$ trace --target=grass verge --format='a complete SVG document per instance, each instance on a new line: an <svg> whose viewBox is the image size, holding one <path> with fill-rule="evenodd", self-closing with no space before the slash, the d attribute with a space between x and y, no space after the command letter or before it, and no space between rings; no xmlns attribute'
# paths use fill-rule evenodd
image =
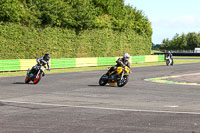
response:
<svg viewBox="0 0 200 133"><path fill-rule="evenodd" d="M98 70L104 70L108 69L106 68L111 66L109 66L99 66L95 67L87 67L75 68L59 69L54 69L49 72L47 71L45 72L46 74L55 73L73 72L83 71ZM165 62L150 62L146 63L142 63L132 64L131 67L142 67L151 66L166 65ZM17 76L21 76L26 75L26 71L19 71L15 72L2 72L0 73L0 77ZM194 59L184 60L186 59L174 59L174 64L180 64L191 63L195 63L200 62L200 60Z"/></svg>

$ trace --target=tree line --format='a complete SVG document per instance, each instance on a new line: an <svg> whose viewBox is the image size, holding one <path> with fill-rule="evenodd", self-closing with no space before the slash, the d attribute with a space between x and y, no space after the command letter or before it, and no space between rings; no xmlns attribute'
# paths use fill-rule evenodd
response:
<svg viewBox="0 0 200 133"><path fill-rule="evenodd" d="M124 31L126 29L131 29L141 35L144 34L150 36L152 35L151 23L149 22L148 18L144 15L142 11L136 9L129 5L124 5L124 0L0 0L0 21L6 22L10 22L19 23L25 25L33 25L37 27L42 27L49 26L66 28L71 29L75 29L78 34L81 30L99 28L111 28L114 30Z"/></svg>
<svg viewBox="0 0 200 133"><path fill-rule="evenodd" d="M169 40L168 38L163 40L162 44L160 45L160 49L163 50L194 50L194 48L199 47L200 47L200 33L190 32L192 33L184 34L184 33L180 35L178 34L175 35L172 39L173 40Z"/></svg>

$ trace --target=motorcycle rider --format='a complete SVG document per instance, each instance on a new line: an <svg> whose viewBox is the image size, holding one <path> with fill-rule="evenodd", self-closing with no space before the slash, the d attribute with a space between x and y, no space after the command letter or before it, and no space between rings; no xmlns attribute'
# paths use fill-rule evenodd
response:
<svg viewBox="0 0 200 133"><path fill-rule="evenodd" d="M119 67L120 66L125 67L126 66L130 68L130 62L129 64L130 55L128 53L124 53L123 56L123 58L119 58L116 62L117 64L109 69L107 73L105 74L108 75L111 73L111 72L116 70L118 66Z"/></svg>
<svg viewBox="0 0 200 133"><path fill-rule="evenodd" d="M168 51L167 55L166 56L166 61L168 58L170 62L168 63L171 64L172 64L173 59L171 51Z"/></svg>
<svg viewBox="0 0 200 133"><path fill-rule="evenodd" d="M47 65L48 69L46 70L50 71L50 64L49 66L50 62L49 64L50 56L50 54L46 53L43 57L37 58L37 60L36 60L38 65L41 65L45 67L43 68L47 68L44 66ZM42 76L45 76L44 72Z"/></svg>
<svg viewBox="0 0 200 133"><path fill-rule="evenodd" d="M168 51L167 57L172 58L172 55L171 51Z"/></svg>

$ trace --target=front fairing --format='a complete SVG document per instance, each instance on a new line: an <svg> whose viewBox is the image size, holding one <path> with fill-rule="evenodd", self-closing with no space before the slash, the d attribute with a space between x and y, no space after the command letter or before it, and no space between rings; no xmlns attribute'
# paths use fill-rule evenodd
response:
<svg viewBox="0 0 200 133"><path fill-rule="evenodd" d="M116 70L116 71L119 75L122 74L123 70L124 72L127 76L130 72L130 68L126 66L124 68L122 67L118 67Z"/></svg>
<svg viewBox="0 0 200 133"><path fill-rule="evenodd" d="M123 67L117 67L116 72L119 74L121 74L123 70Z"/></svg>
<svg viewBox="0 0 200 133"><path fill-rule="evenodd" d="M130 73L130 68L126 66L125 69L125 73Z"/></svg>

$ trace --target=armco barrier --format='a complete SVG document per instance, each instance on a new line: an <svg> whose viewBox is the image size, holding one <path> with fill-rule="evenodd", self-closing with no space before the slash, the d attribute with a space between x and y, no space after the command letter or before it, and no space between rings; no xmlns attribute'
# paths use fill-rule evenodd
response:
<svg viewBox="0 0 200 133"><path fill-rule="evenodd" d="M36 60L34 59L20 59L20 70L28 70L26 69L30 68L36 64Z"/></svg>
<svg viewBox="0 0 200 133"><path fill-rule="evenodd" d="M62 59L51 59L50 65L51 63L51 68L65 68L76 67L76 59L74 58L66 58Z"/></svg>
<svg viewBox="0 0 200 133"><path fill-rule="evenodd" d="M11 71L20 70L20 60L0 60L0 71Z"/></svg>
<svg viewBox="0 0 200 133"><path fill-rule="evenodd" d="M116 64L116 60L120 57L95 57L91 58L71 58L55 59L51 59L50 62L51 68L55 69L56 68L70 68L75 67L94 66L99 66L114 65ZM29 68L30 68L36 64L36 59L21 59L19 60L0 60L0 71L11 71L26 70ZM151 62L155 62L164 61L164 55L148 55L146 56L132 56L130 60L130 63L136 63Z"/></svg>
<svg viewBox="0 0 200 133"><path fill-rule="evenodd" d="M145 56L132 56L132 63L141 63L145 62Z"/></svg>
<svg viewBox="0 0 200 133"><path fill-rule="evenodd" d="M158 55L148 55L146 56L145 57L145 62L158 62Z"/></svg>
<svg viewBox="0 0 200 133"><path fill-rule="evenodd" d="M158 55L158 62L164 61L165 59L165 55Z"/></svg>
<svg viewBox="0 0 200 133"><path fill-rule="evenodd" d="M116 57L98 57L97 60L98 66L111 65L115 65L116 61Z"/></svg>
<svg viewBox="0 0 200 133"><path fill-rule="evenodd" d="M93 57L95 58L76 58L76 67L80 67L89 66L97 66L98 65L97 60L97 58Z"/></svg>

